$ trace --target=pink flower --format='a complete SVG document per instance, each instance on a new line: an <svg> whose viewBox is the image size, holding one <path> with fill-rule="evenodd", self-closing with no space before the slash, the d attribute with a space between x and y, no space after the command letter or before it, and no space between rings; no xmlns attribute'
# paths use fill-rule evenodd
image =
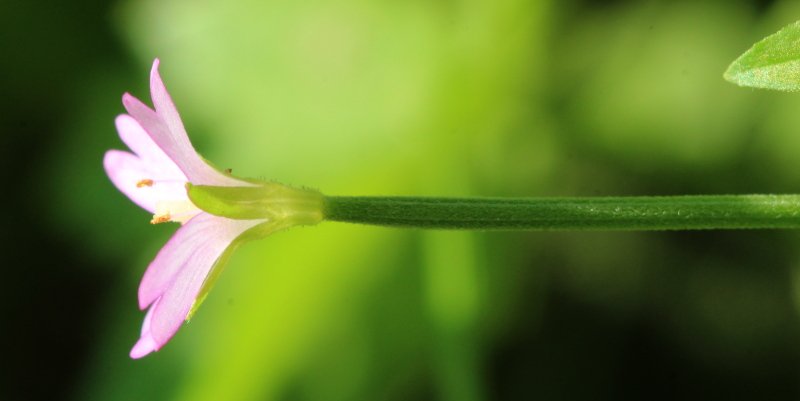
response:
<svg viewBox="0 0 800 401"><path fill-rule="evenodd" d="M197 154L189 140L180 117L163 83L158 71L159 62L156 58L151 69L150 88L155 111L128 93L123 94L123 104L128 113L117 117L116 126L122 140L132 152L109 150L104 156L104 167L113 184L134 202L154 215L152 224L173 221L183 224L149 264L141 282L138 293L139 307L143 310L149 307L143 325L140 338L129 354L133 358L140 358L163 347L177 331L193 309L208 278L214 266L243 233L269 220L265 219L233 219L212 215L195 206L187 196L186 184L219 187L250 187L254 185L219 172L208 164Z"/></svg>

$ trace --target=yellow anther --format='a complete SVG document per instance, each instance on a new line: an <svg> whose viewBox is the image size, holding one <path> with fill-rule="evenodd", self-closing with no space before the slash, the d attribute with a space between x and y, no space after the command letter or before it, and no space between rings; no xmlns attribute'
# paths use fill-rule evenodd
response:
<svg viewBox="0 0 800 401"><path fill-rule="evenodd" d="M152 220L149 222L152 224L158 224L167 222L171 221L171 216L168 214L163 214L159 215L154 215Z"/></svg>
<svg viewBox="0 0 800 401"><path fill-rule="evenodd" d="M152 186L154 183L155 182L151 179L142 179L136 183L136 187L138 188L147 187L152 187Z"/></svg>

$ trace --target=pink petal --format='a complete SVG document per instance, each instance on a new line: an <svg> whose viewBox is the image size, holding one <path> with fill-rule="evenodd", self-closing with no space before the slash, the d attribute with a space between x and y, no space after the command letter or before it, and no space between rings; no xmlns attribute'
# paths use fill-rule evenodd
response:
<svg viewBox="0 0 800 401"><path fill-rule="evenodd" d="M187 182L187 178L174 162L164 153L135 119L128 115L123 114L116 118L115 123L120 137L127 146L138 156L147 163L151 170L158 172L158 177L151 177L152 179L169 180L173 180Z"/></svg>
<svg viewBox="0 0 800 401"><path fill-rule="evenodd" d="M178 329L188 314L205 280L214 264L232 242L245 231L265 221L263 220L234 220L210 215L206 213L200 213L182 226L160 251L145 273L139 288L139 304L142 309L155 302L151 330L152 336L159 347L168 341Z"/></svg>
<svg viewBox="0 0 800 401"><path fill-rule="evenodd" d="M137 184L140 180L148 178L147 174L148 172L139 158L131 153L117 150L108 150L104 157L103 164L107 174L115 186L130 199L136 204L152 213L155 213L155 206L157 199L155 195L152 191L141 191L142 188L137 188Z"/></svg>
<svg viewBox="0 0 800 401"><path fill-rule="evenodd" d="M191 144L179 114L160 76L158 69L160 61L155 59L151 68L150 83L151 98L153 102L156 113L162 118L172 136L172 142L181 150L187 154L196 154Z"/></svg>
<svg viewBox="0 0 800 401"><path fill-rule="evenodd" d="M114 185L131 200L138 205L151 213L155 213L155 207L158 200L188 200L185 188L185 181L160 181L151 187L145 186L141 187L137 184L143 179L161 180L159 172L152 169L159 166L149 164L130 152L115 150L108 150L105 155L103 162L106 172Z"/></svg>
<svg viewBox="0 0 800 401"><path fill-rule="evenodd" d="M231 186L249 186L250 184L229 177L219 172L210 166L197 154L188 137L179 115L157 71L159 62L156 58L151 71L151 94L155 107L156 112L128 93L123 95L123 104L130 115L135 118L158 146L183 172L192 183L202 185Z"/></svg>
<svg viewBox="0 0 800 401"><path fill-rule="evenodd" d="M156 300L146 315L143 324L140 338L130 352L130 357L134 359L138 359L147 355L152 352L156 351L160 348L156 343L151 332L151 324L153 312L155 308L158 304L160 300Z"/></svg>

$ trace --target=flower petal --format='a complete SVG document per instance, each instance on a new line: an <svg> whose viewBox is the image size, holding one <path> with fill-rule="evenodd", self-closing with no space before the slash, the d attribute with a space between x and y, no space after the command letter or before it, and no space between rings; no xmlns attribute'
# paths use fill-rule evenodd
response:
<svg viewBox="0 0 800 401"><path fill-rule="evenodd" d="M169 180L173 180L187 182L187 178L174 162L164 153L135 119L129 115L123 114L116 118L115 122L119 135L123 142L153 170L158 172L158 177L151 177L152 179Z"/></svg>
<svg viewBox="0 0 800 401"><path fill-rule="evenodd" d="M145 356L154 351L156 351L160 348L156 343L151 332L151 324L153 312L160 301L156 300L146 315L143 324L140 338L130 352L130 357L134 359L138 359Z"/></svg>
<svg viewBox="0 0 800 401"><path fill-rule="evenodd" d="M250 184L225 175L210 166L197 154L188 137L179 115L158 73L159 62L156 58L151 71L151 94L155 107L155 111L128 93L123 95L123 104L130 115L137 120L141 126L164 153L179 167L192 183L200 185L231 186L250 186Z"/></svg>
<svg viewBox="0 0 800 401"><path fill-rule="evenodd" d="M143 309L157 301L157 305L153 306L154 312L151 331L156 343L159 347L171 338L186 318L207 276L217 260L237 237L247 230L265 221L263 220L236 220L219 217L204 213L200 213L182 226L160 251L145 273L139 288L139 306Z"/></svg>
<svg viewBox="0 0 800 401"><path fill-rule="evenodd" d="M137 183L141 180L148 178L147 174L148 172L140 158L128 152L116 150L108 150L104 157L103 164L106 172L114 185L123 193L136 204L152 213L155 213L155 204L157 200L155 194L151 191L142 191L137 187Z"/></svg>
<svg viewBox="0 0 800 401"><path fill-rule="evenodd" d="M177 148L187 154L196 154L191 144L179 114L160 76L158 69L160 63L159 59L155 59L151 68L150 83L151 98L156 112L161 118L166 125L171 135L172 142L176 145Z"/></svg>
<svg viewBox="0 0 800 401"><path fill-rule="evenodd" d="M172 200L179 201L188 199L185 188L185 181L162 180L159 171L154 171L152 167L158 167L149 164L130 152L115 150L108 150L105 155L103 162L106 172L114 185L131 200L138 205L151 213L156 213L156 205L157 201ZM138 184L145 179L158 180L153 186L143 186Z"/></svg>

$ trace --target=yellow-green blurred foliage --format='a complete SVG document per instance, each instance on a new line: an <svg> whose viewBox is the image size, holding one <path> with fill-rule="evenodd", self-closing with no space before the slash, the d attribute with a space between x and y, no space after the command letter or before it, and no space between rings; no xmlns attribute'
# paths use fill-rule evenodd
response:
<svg viewBox="0 0 800 401"><path fill-rule="evenodd" d="M126 0L114 7L113 20L128 47L132 67L106 66L87 71L75 100L73 119L45 175L60 204L50 213L55 231L78 236L86 251L120 263L106 267L118 277L94 328L97 341L75 393L76 399L269 400L439 399L456 400L532 397L594 398L626 383L621 372L636 371L635 331L658 333L644 349L677 355L675 364L753 375L797 346L800 332L793 302L792 266L798 265L798 238L790 233L490 233L409 231L331 223L284 232L240 248L199 312L163 350L140 361L127 359L144 314L136 310L136 287L144 268L175 227L148 225L149 216L118 193L103 175L100 159L105 148L122 147L112 125L123 89L146 100L149 65L155 56L196 148L209 160L238 174L317 188L331 195L437 195L516 196L703 193L797 192L800 188L800 96L758 92L729 85L720 78L727 64L757 39L800 17L800 8L786 0L761 11L745 1L654 1L605 4L515 0L373 1L369 0L250 1Z"/></svg>

